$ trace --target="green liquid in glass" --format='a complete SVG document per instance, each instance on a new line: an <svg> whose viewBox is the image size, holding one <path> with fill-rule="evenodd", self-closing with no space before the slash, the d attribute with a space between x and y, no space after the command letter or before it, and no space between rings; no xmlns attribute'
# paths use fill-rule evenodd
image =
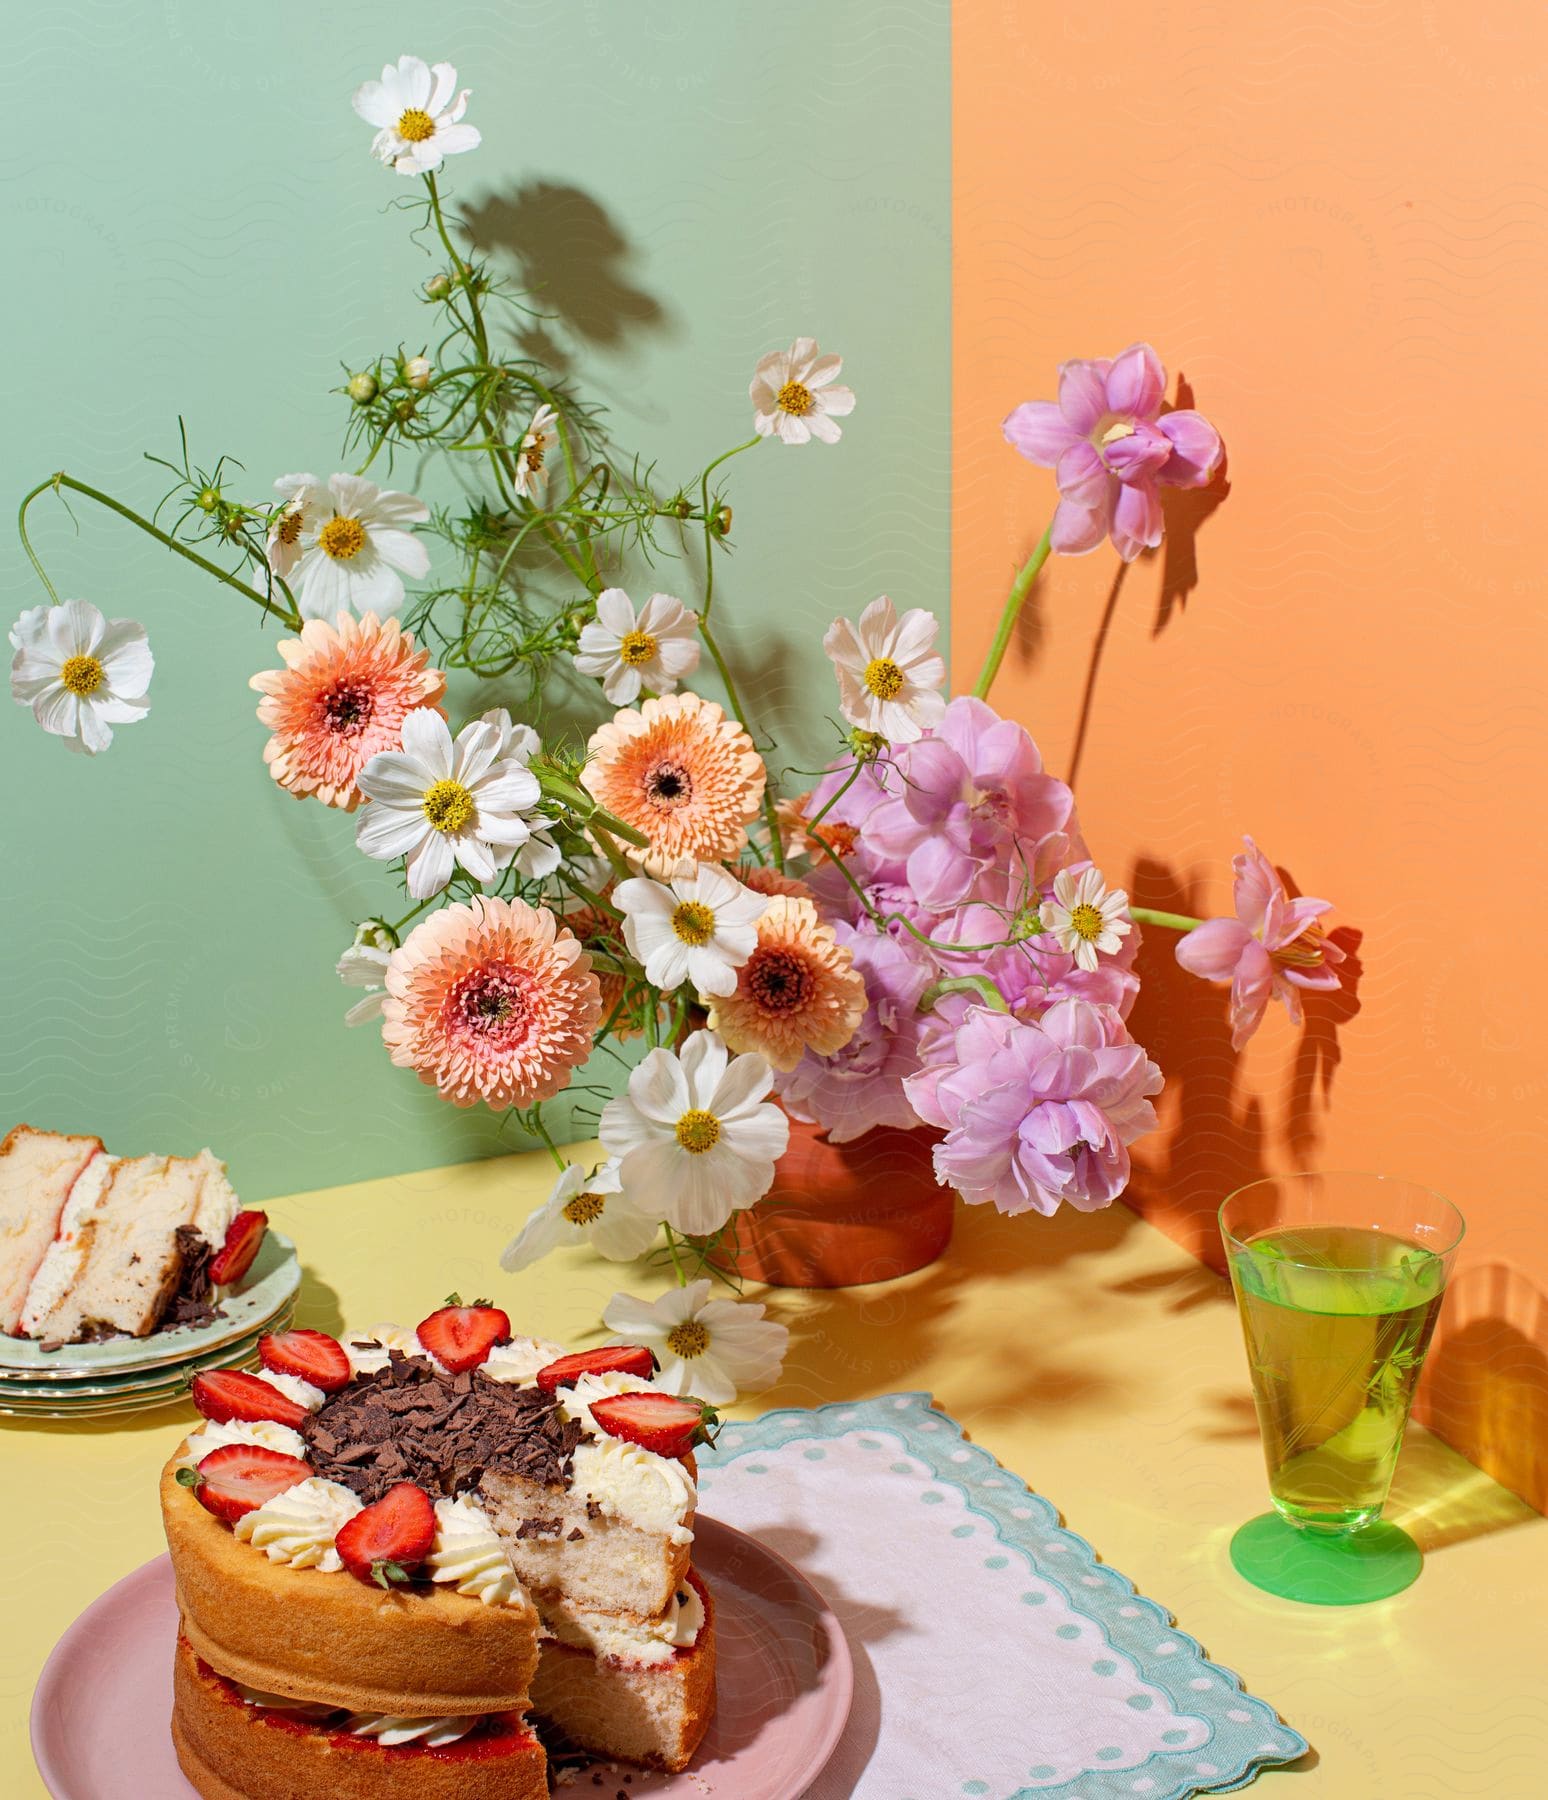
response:
<svg viewBox="0 0 1548 1800"><path fill-rule="evenodd" d="M1419 1373L1441 1303L1445 1272L1441 1258L1408 1240L1376 1230L1336 1225L1265 1231L1231 1256L1274 1506L1290 1521L1315 1531L1341 1533L1357 1530L1378 1518L1387 1495Z"/></svg>

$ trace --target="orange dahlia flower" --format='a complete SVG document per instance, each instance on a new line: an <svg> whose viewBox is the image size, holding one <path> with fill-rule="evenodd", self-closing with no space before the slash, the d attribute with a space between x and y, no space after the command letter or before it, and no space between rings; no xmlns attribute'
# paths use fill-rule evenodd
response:
<svg viewBox="0 0 1548 1800"><path fill-rule="evenodd" d="M735 994L712 1002L708 1022L733 1052L758 1052L780 1071L793 1070L806 1050L829 1056L848 1044L867 1008L866 989L848 949L837 943L832 928L821 922L812 901L775 895L758 923L758 946L740 970Z"/></svg>
<svg viewBox="0 0 1548 1800"><path fill-rule="evenodd" d="M272 731L263 756L275 781L299 798L312 794L327 805L353 812L362 799L357 783L360 771L374 754L400 747L403 718L413 707L438 707L447 685L443 672L427 668L429 654L391 618L382 621L369 612L358 619L341 611L334 626L318 618L306 621L299 637L280 640L277 647L286 667L257 673L248 684L264 696L257 709L258 719Z"/></svg>
<svg viewBox="0 0 1548 1800"><path fill-rule="evenodd" d="M601 1016L600 984L580 943L550 912L519 901L480 896L470 904L451 904L429 915L391 956L386 970L383 1036L395 1065L414 1069L422 1080L456 1105L526 1106L551 1096L568 1084L572 1070L588 1057Z"/></svg>
<svg viewBox="0 0 1548 1800"><path fill-rule="evenodd" d="M598 803L651 840L647 850L624 847L651 875L670 876L683 861L716 861L738 854L747 844L746 824L757 815L766 783L766 769L747 732L717 705L691 692L650 699L638 710L622 709L589 740L588 786Z"/></svg>

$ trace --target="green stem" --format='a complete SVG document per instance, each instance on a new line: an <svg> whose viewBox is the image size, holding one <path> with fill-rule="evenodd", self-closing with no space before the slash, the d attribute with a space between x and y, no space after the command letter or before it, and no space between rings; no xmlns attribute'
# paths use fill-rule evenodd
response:
<svg viewBox="0 0 1548 1800"><path fill-rule="evenodd" d="M709 480L714 471L733 457L759 445L763 440L759 435L727 451L707 465L701 476L701 506L705 539L705 576L702 621L707 624L713 604L714 594L714 561L716 537L709 499Z"/></svg>
<svg viewBox="0 0 1548 1800"><path fill-rule="evenodd" d="M986 1006L997 1012L1009 1013L1008 1004L996 986L988 977L981 975L964 975L939 979L926 988L919 1001L917 1011L924 1012L931 1010L939 999L949 994L971 992L977 994Z"/></svg>
<svg viewBox="0 0 1548 1800"><path fill-rule="evenodd" d="M54 603L59 604L59 597L32 546L26 528L26 515L31 503L45 491L67 489L93 500L126 520L183 558L259 606L267 614L276 616L293 629L299 631L303 622L284 583L275 581L292 603L288 611L275 605L272 597L196 553L112 497L59 471L35 487L22 499L18 515L18 530L25 551Z"/></svg>
<svg viewBox="0 0 1548 1800"><path fill-rule="evenodd" d="M650 841L647 836L600 807L584 787L548 767L540 765L532 770L545 794L579 815L586 824L599 827L610 834L636 846L648 848Z"/></svg>
<svg viewBox="0 0 1548 1800"><path fill-rule="evenodd" d="M982 670L972 692L978 698L985 700L997 675L1013 634L1023 604L1032 585L1051 552L1051 521L1034 550L1020 570L1009 592L994 639Z"/></svg>
<svg viewBox="0 0 1548 1800"><path fill-rule="evenodd" d="M1191 931L1205 922L1189 916L1130 905L1129 916L1135 923L1152 925L1185 933Z"/></svg>
<svg viewBox="0 0 1548 1800"><path fill-rule="evenodd" d="M732 712L751 739L752 732L729 667L708 625L706 617L701 617L699 629L704 642L721 677ZM776 868L783 874L785 867L785 859L773 793L766 782L763 798L763 810Z"/></svg>
<svg viewBox="0 0 1548 1800"><path fill-rule="evenodd" d="M688 1279L683 1267L676 1240L676 1235L670 1225L663 1222L662 1228L665 1234L669 1254L679 1286L686 1286Z"/></svg>

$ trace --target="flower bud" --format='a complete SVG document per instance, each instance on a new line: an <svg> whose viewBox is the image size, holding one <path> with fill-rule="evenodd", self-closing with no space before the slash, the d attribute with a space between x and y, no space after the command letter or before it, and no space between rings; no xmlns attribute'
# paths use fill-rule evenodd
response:
<svg viewBox="0 0 1548 1800"><path fill-rule="evenodd" d="M406 359L403 365L404 379L410 387L422 391L429 386L432 373L431 361L425 355L418 355Z"/></svg>
<svg viewBox="0 0 1548 1800"><path fill-rule="evenodd" d="M711 516L710 525L714 535L722 539L729 535L731 529L733 516L732 508L727 504L721 504Z"/></svg>
<svg viewBox="0 0 1548 1800"><path fill-rule="evenodd" d="M860 762L874 762L888 749L888 740L884 735L856 727L847 734L847 742L856 760Z"/></svg>
<svg viewBox="0 0 1548 1800"><path fill-rule="evenodd" d="M354 946L389 951L398 947L398 937L384 919L373 917L362 921L357 925L354 940Z"/></svg>
<svg viewBox="0 0 1548 1800"><path fill-rule="evenodd" d="M394 402L392 410L394 418L400 423L406 423L415 416L417 409L417 403L413 395L403 395Z"/></svg>
<svg viewBox="0 0 1548 1800"><path fill-rule="evenodd" d="M435 301L442 301L448 298L452 289L451 278L445 272L438 272L426 280L422 288L428 299Z"/></svg>
<svg viewBox="0 0 1548 1800"><path fill-rule="evenodd" d="M347 385L348 396L358 405L367 405L377 396L378 384L374 375L369 372L360 372L351 376Z"/></svg>
<svg viewBox="0 0 1548 1800"><path fill-rule="evenodd" d="M211 515L219 509L222 497L219 489L212 486L206 486L201 488L196 497L196 503L200 510Z"/></svg>

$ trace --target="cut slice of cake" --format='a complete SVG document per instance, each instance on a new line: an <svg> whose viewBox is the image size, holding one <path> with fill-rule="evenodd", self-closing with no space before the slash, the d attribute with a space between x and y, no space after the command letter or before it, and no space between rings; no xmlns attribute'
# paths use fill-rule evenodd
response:
<svg viewBox="0 0 1548 1800"><path fill-rule="evenodd" d="M198 1159L145 1156L118 1160L76 1231L81 1256L71 1278L46 1311L29 1307L32 1335L66 1342L116 1334L144 1337L156 1329L179 1284L184 1256L177 1239L178 1227L192 1226L209 1169Z"/></svg>
<svg viewBox="0 0 1548 1800"><path fill-rule="evenodd" d="M23 1124L12 1129L0 1144L0 1333L17 1335L27 1294L56 1237L73 1188L85 1169L103 1153L101 1140L92 1136L70 1136L40 1131Z"/></svg>
<svg viewBox="0 0 1548 1800"><path fill-rule="evenodd" d="M686 1767L697 1749L713 1714L715 1697L715 1643L712 1602L707 1588L691 1569L663 1617L644 1626L628 1626L605 1615L588 1615L562 1598L539 1605L546 1634L531 1703L540 1721L576 1749L674 1772Z"/></svg>

